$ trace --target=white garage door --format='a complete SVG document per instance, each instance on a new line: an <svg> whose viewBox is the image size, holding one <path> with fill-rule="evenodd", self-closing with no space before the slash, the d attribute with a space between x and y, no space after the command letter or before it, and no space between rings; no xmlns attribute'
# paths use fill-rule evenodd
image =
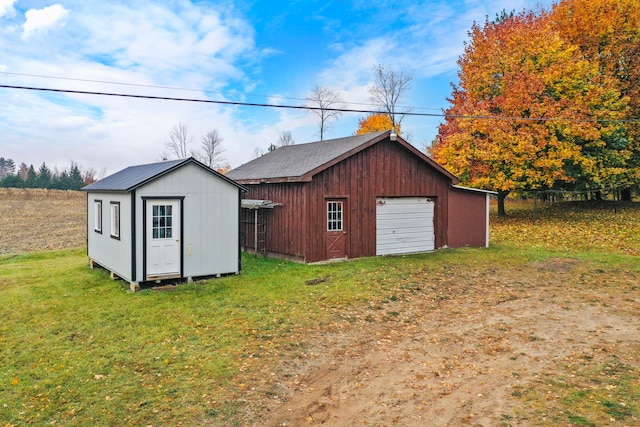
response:
<svg viewBox="0 0 640 427"><path fill-rule="evenodd" d="M434 202L427 198L410 198L377 198L376 221L376 255L398 254L431 251L435 250L434 215Z"/></svg>

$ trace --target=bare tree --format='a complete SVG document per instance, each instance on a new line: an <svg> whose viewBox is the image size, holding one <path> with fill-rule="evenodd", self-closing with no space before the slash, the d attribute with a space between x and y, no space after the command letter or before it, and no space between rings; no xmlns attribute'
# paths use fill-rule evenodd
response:
<svg viewBox="0 0 640 427"><path fill-rule="evenodd" d="M431 141L427 138L425 138L419 148L421 152L422 152L428 156L431 157L431 153L432 147L434 147L437 143L437 137L434 137Z"/></svg>
<svg viewBox="0 0 640 427"><path fill-rule="evenodd" d="M166 143L166 147L170 152L162 155L163 158L168 159L174 157L179 159L188 157L189 155L188 145L192 142L193 138L188 135L187 125L184 123L179 123L173 127L170 133L169 139Z"/></svg>
<svg viewBox="0 0 640 427"><path fill-rule="evenodd" d="M290 131L284 131L280 133L279 139L278 146L282 147L285 146L293 145L296 143L295 142Z"/></svg>
<svg viewBox="0 0 640 427"><path fill-rule="evenodd" d="M314 108L310 110L319 117L320 136L320 140L323 140L326 129L327 130L329 121L339 118L342 114L342 112L333 110L330 108L339 108L343 102L339 94L328 88L322 88L317 85L313 88L311 93L307 98L307 107Z"/></svg>
<svg viewBox="0 0 640 427"><path fill-rule="evenodd" d="M102 168L101 168L96 177L96 180L99 180L105 178L107 175L107 169L108 168L104 167Z"/></svg>
<svg viewBox="0 0 640 427"><path fill-rule="evenodd" d="M405 70L396 70L379 63L373 66L374 76L374 81L372 85L369 89L370 98L374 103L380 107L382 111L390 117L393 126L400 124L404 116L401 112L398 119L397 116L397 104L410 88L410 85L413 78L413 73Z"/></svg>
<svg viewBox="0 0 640 427"><path fill-rule="evenodd" d="M223 138L218 134L217 130L214 129L207 132L201 139L201 153L194 153L194 157L199 157L209 168L215 168L221 165L225 161L220 155L225 151L222 147Z"/></svg>
<svg viewBox="0 0 640 427"><path fill-rule="evenodd" d="M251 158L251 160L257 159L265 154L264 150L258 147L256 147L253 152Z"/></svg>

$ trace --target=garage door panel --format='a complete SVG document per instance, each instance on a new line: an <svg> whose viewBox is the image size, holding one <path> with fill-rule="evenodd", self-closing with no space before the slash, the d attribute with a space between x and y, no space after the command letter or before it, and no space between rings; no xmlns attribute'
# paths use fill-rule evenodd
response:
<svg viewBox="0 0 640 427"><path fill-rule="evenodd" d="M403 232L389 233L389 232L377 235L378 241L384 243L384 242L403 241L410 240L418 242L430 242L434 239L428 235L434 233L427 230L427 232L423 234L417 235L417 233Z"/></svg>
<svg viewBox="0 0 640 427"><path fill-rule="evenodd" d="M415 242L412 244L406 243L402 243L388 244L383 247L377 255L391 255L409 253L417 253L436 250L433 245L417 244Z"/></svg>
<svg viewBox="0 0 640 427"><path fill-rule="evenodd" d="M381 230L377 233L377 237L382 238L386 237L401 236L412 236L417 239L421 239L429 240L434 231L433 225L428 227L418 227L391 229L387 229Z"/></svg>
<svg viewBox="0 0 640 427"><path fill-rule="evenodd" d="M417 253L435 250L431 242L423 242L407 240L408 241L396 241L383 243L379 250L380 253L378 255L394 254Z"/></svg>
<svg viewBox="0 0 640 427"><path fill-rule="evenodd" d="M399 245L406 244L410 244L414 246L416 245L420 246L421 245L428 247L432 243L432 239L428 238L421 238L417 239L415 236L405 235L395 235L393 236L389 236L380 240L380 243L388 245L401 244Z"/></svg>
<svg viewBox="0 0 640 427"><path fill-rule="evenodd" d="M394 230L423 230L433 223L433 217L418 217L416 218L402 218L394 220L385 220L377 222L377 226L381 231ZM433 228L432 226L429 227Z"/></svg>
<svg viewBox="0 0 640 427"><path fill-rule="evenodd" d="M429 215L425 213L415 212L408 212L406 213L397 214L391 215L386 215L382 218L379 218L378 221L382 222L386 222L400 220L405 220L409 221L433 219L433 215Z"/></svg>
<svg viewBox="0 0 640 427"><path fill-rule="evenodd" d="M434 218L434 203L426 198L378 198L376 214L376 255L385 255L431 251L435 249Z"/></svg>

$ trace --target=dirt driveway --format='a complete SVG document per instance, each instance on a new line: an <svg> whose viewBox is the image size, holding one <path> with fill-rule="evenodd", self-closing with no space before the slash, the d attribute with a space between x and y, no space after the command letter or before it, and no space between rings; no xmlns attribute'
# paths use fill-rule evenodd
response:
<svg viewBox="0 0 640 427"><path fill-rule="evenodd" d="M607 273L589 267L574 259L554 259L532 264L506 272L488 267L482 271L445 271L417 287L407 299L393 301L368 313L360 313L329 331L319 331L317 345L271 372L264 372L262 377L274 379L255 389L272 397L267 414L255 426L443 426L556 425L552 419L554 402L565 397L547 382L574 377L577 371L605 364L613 356L622 364L640 369L640 300L637 290L638 278L632 273L622 275L622 283L607 284ZM631 417L621 421L609 418L611 425L640 425L640 420ZM525 394L544 403L538 409L533 402L527 409L521 398Z"/></svg>

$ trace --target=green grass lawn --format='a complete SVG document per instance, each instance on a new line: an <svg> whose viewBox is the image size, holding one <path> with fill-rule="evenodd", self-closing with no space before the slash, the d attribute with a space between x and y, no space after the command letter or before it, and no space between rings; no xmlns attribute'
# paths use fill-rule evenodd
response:
<svg viewBox="0 0 640 427"><path fill-rule="evenodd" d="M244 388L236 378L247 370L286 354L303 352L308 334L348 312L351 307L382 300L394 292L387 278L401 273L394 259L366 259L351 263L310 266L244 255L244 274L199 283L182 285L172 292L145 291L131 295L123 282L113 282L106 271L89 269L84 250L46 252L0 258L0 356L4 364L0 376L0 418L10 425L58 423L64 425L196 425L207 421L232 420ZM319 278L326 280L314 285L305 285L306 281Z"/></svg>
<svg viewBox="0 0 640 427"><path fill-rule="evenodd" d="M510 218L494 220L491 249L448 250L403 257L378 257L324 265L304 265L243 255L243 274L180 286L170 292L143 291L132 295L126 284L111 280L107 271L89 269L84 249L49 252L0 257L0 425L122 426L127 425L242 425L246 389L264 367L283 359L303 356L312 337L330 328L335 321L347 322L388 301L405 298L445 268L475 269L488 265L499 265L507 269L555 256L574 256L614 274L622 268L640 276L639 249L640 209L631 207L606 215L602 211L542 209L534 226L528 209L512 210ZM639 417L640 384L637 380L638 368L629 367L613 379L605 366L583 368L583 375L561 383L567 398L559 407L575 417L573 424L563 418L564 425L589 425L598 410L606 415L607 406L577 408L571 397L605 374L608 382L637 403L609 410L626 411L623 418ZM535 414L538 392L530 388L521 396ZM320 278L324 279L310 286L307 281Z"/></svg>

